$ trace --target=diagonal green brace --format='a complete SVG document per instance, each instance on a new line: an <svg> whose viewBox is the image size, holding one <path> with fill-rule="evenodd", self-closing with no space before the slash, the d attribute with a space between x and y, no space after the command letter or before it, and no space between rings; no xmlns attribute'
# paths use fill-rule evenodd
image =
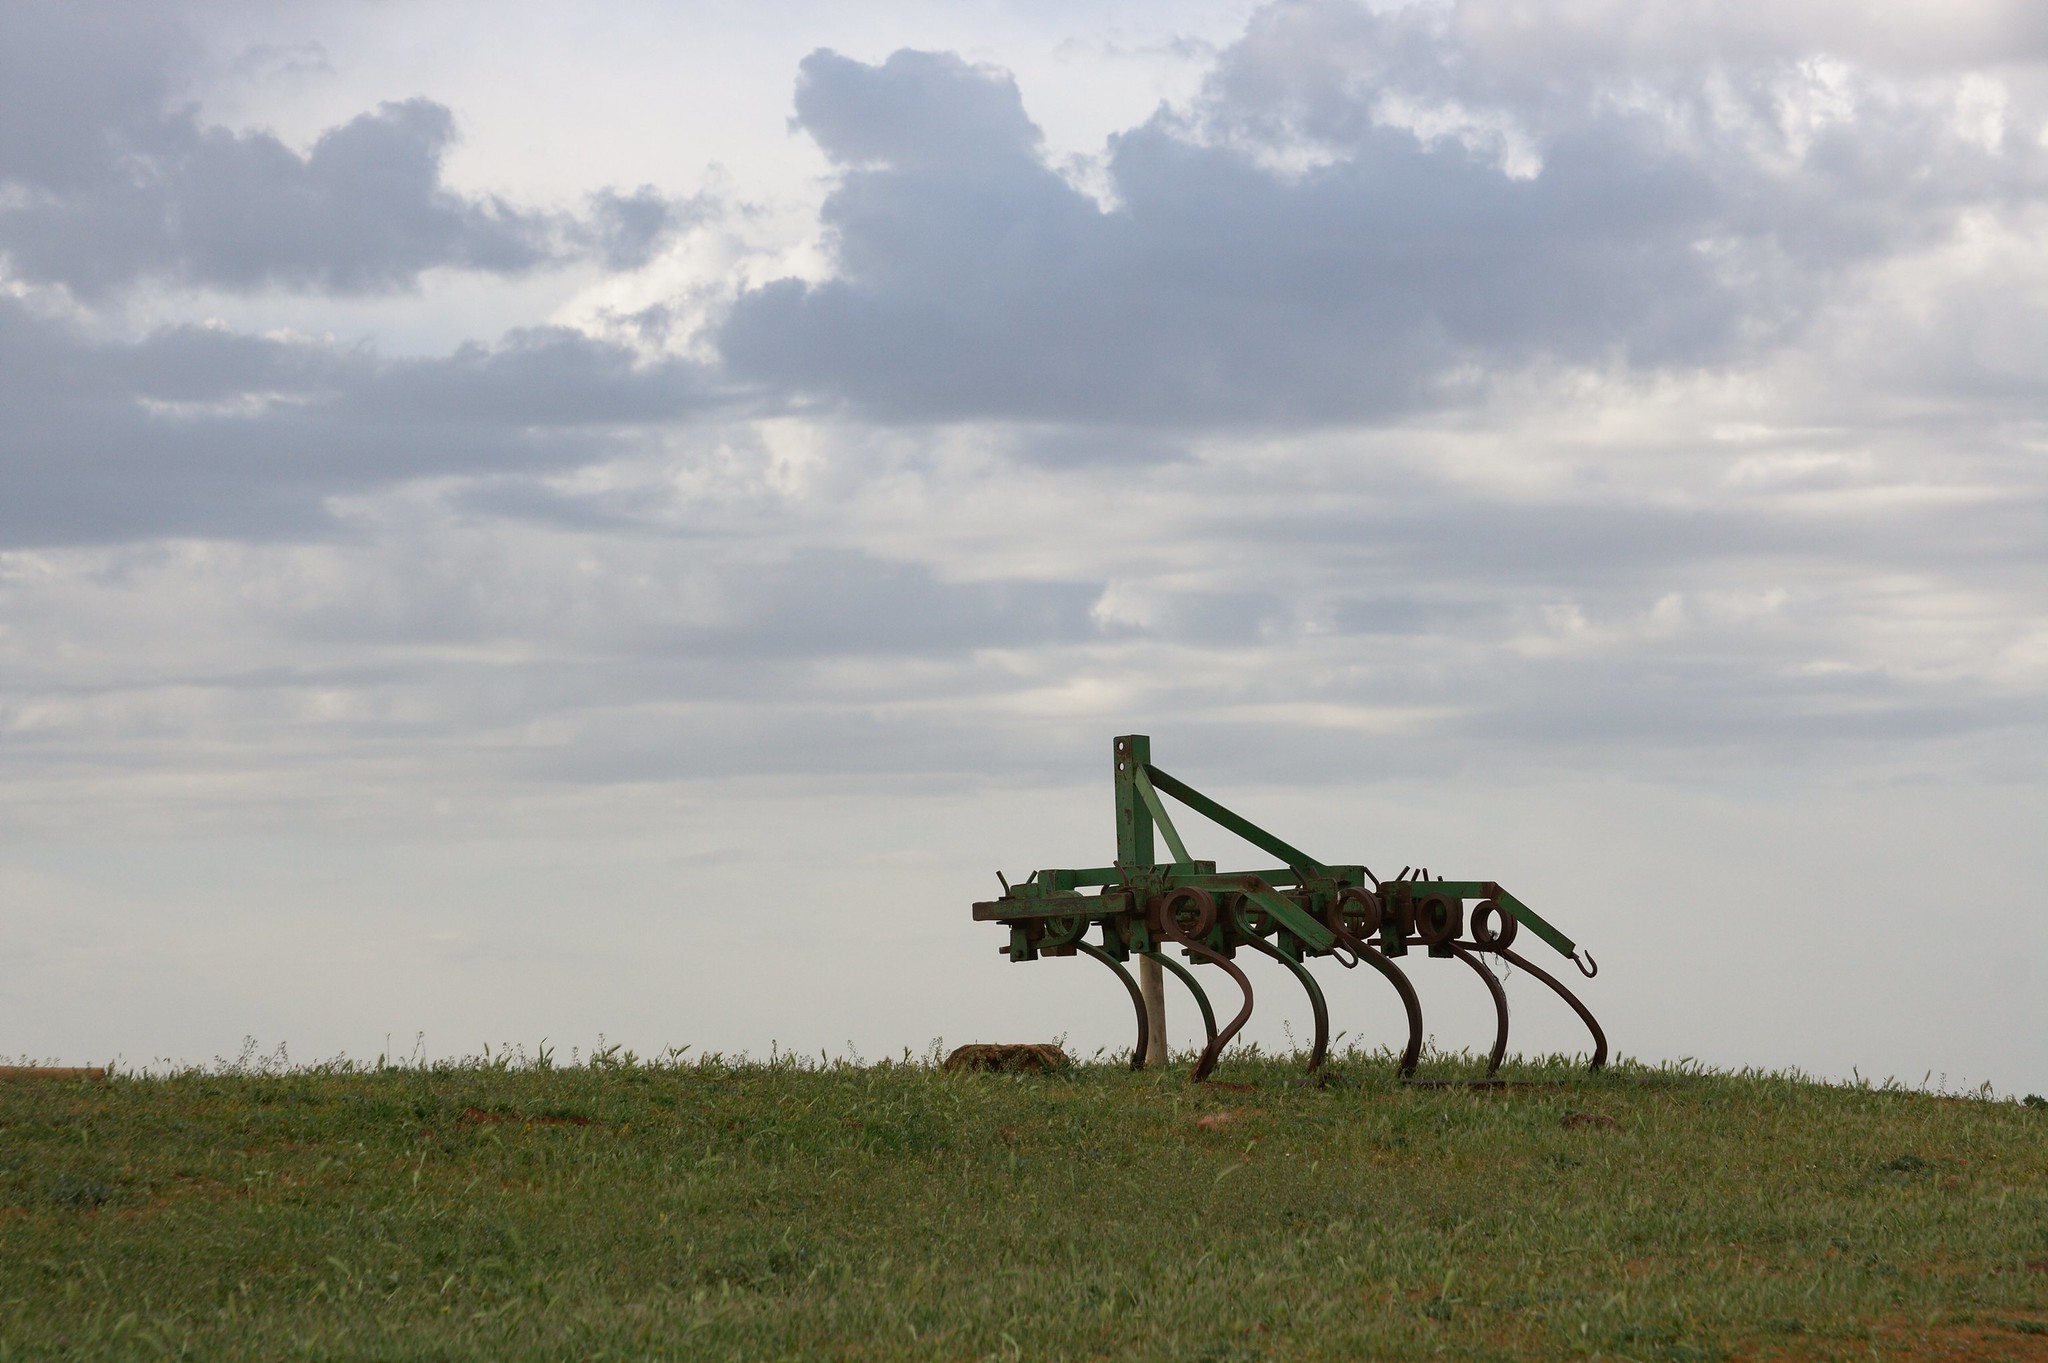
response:
<svg viewBox="0 0 2048 1363"><path fill-rule="evenodd" d="M1268 889L1247 889L1242 892L1249 901L1265 911L1312 950L1325 952L1335 943L1334 934L1324 925L1286 898Z"/></svg>
<svg viewBox="0 0 2048 1363"><path fill-rule="evenodd" d="M1134 770L1136 788L1151 817L1156 829L1165 839L1177 862L1189 862L1193 859L1188 854L1148 775L1149 767L1141 763Z"/></svg>
<svg viewBox="0 0 2048 1363"><path fill-rule="evenodd" d="M1532 910L1497 885L1491 886L1495 900L1525 926L1562 955L1574 957L1576 949L1574 942Z"/></svg>
<svg viewBox="0 0 2048 1363"><path fill-rule="evenodd" d="M1139 771L1150 780L1148 784L1180 801L1189 808L1263 850L1283 860L1288 866L1321 872L1326 869L1323 864L1147 762Z"/></svg>

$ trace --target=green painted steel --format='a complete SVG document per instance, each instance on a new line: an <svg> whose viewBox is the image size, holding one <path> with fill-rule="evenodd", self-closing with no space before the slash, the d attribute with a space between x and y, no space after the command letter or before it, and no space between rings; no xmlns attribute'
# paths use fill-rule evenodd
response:
<svg viewBox="0 0 2048 1363"><path fill-rule="evenodd" d="M1506 997L1481 957L1490 953L1523 970L1563 998L1588 1026L1594 1043L1590 1068L1604 1065L1607 1041L1589 1011L1559 981L1511 949L1512 929L1523 925L1591 977L1598 967L1568 937L1493 880L1449 880L1406 867L1394 880L1382 882L1363 864L1326 864L1153 765L1148 736L1126 735L1114 739L1116 862L1108 867L1038 869L1014 885L1004 878L1002 898L973 905L974 919L1002 923L1010 935L1004 951L1012 961L1083 954L1115 970L1139 1014L1133 1067L1142 1067L1151 1025L1147 1002L1123 965L1134 956L1155 962L1193 991L1208 1040L1192 1074L1200 1082L1251 1016L1253 984L1233 959L1242 948L1276 959L1301 984L1315 1016L1309 1068L1314 1071L1328 1055L1328 1007L1320 986L1305 966L1310 957L1333 956L1346 967L1367 964L1400 993L1410 1030L1399 1073L1412 1077L1425 1040L1418 998L1404 971L1391 960L1422 946L1430 957L1458 957L1485 977L1497 1014L1496 1040L1483 1083L1489 1083L1505 1052L1508 1023ZM1231 871L1192 856L1165 802L1168 797L1284 863L1277 867ZM1193 972L1164 952L1171 945L1192 963L1217 969L1243 992L1243 1007L1220 1032L1211 1002ZM1490 901L1500 912L1499 925L1483 940L1471 912ZM1157 862L1154 839L1163 839L1173 860ZM1100 931L1100 946L1088 940L1090 930Z"/></svg>
<svg viewBox="0 0 2048 1363"><path fill-rule="evenodd" d="M1149 867L1154 863L1153 829L1152 818L1139 793L1134 774L1150 762L1149 736L1129 735L1114 739L1115 792L1117 815L1117 861L1120 866Z"/></svg>
<svg viewBox="0 0 2048 1363"><path fill-rule="evenodd" d="M1147 773L1149 764L1140 762L1132 770L1132 781L1158 832L1164 837L1178 862L1187 862L1191 860Z"/></svg>
<svg viewBox="0 0 2048 1363"><path fill-rule="evenodd" d="M1310 916L1290 900L1263 886L1240 885L1239 891L1245 899L1270 915L1314 952L1327 952L1336 940L1335 935L1323 924ZM1242 877L1243 882L1257 877Z"/></svg>
<svg viewBox="0 0 2048 1363"><path fill-rule="evenodd" d="M1492 899L1559 953L1570 957L1577 951L1574 942L1554 926L1497 884L1489 881L1452 881L1438 878L1415 884L1426 884L1430 892L1466 899Z"/></svg>
<svg viewBox="0 0 2048 1363"><path fill-rule="evenodd" d="M1166 773L1148 763L1147 770L1153 786L1179 800L1193 810L1254 845L1281 859L1290 866L1319 871L1324 869L1321 863Z"/></svg>
<svg viewBox="0 0 2048 1363"><path fill-rule="evenodd" d="M1555 950L1566 957L1575 957L1577 949L1573 941L1499 886L1493 884L1491 897Z"/></svg>
<svg viewBox="0 0 2048 1363"><path fill-rule="evenodd" d="M1174 891L1202 891L1217 907L1216 921L1203 931L1205 947L1228 955L1251 934L1271 936L1290 960L1328 954L1341 947L1332 916L1346 891L1377 897L1384 910L1378 948L1388 956L1403 956L1413 944L1410 901L1422 892L1466 901L1490 899L1562 955L1576 957L1572 940L1494 881L1423 878L1379 882L1363 864L1330 865L1317 859L1152 764L1149 736L1127 734L1113 740L1117 862L1109 867L1039 869L994 900L973 905L976 920L1002 922L1012 929L1007 953L1015 960L1035 959L1039 953L1071 954L1082 930L1099 925L1105 950L1121 961L1129 951L1151 956L1163 942L1159 905ZM1284 862L1280 867L1220 872L1216 863L1192 857L1162 797L1171 799ZM1155 861L1155 837L1164 839L1173 861ZM1431 954L1449 954L1438 944Z"/></svg>

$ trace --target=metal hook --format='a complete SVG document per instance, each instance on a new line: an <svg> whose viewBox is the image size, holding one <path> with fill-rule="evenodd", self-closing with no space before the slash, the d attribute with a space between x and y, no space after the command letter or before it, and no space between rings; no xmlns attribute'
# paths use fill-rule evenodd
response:
<svg viewBox="0 0 2048 1363"><path fill-rule="evenodd" d="M1584 976L1589 979L1597 976L1598 968L1597 963L1588 951L1583 948L1576 948L1571 958Z"/></svg>

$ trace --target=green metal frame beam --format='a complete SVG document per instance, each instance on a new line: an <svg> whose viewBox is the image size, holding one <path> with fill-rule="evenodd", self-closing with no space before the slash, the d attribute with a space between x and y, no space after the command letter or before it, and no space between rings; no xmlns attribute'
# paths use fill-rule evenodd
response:
<svg viewBox="0 0 2048 1363"><path fill-rule="evenodd" d="M1273 917L1277 922L1313 950L1326 951L1335 943L1335 936L1327 927L1305 912L1291 901L1269 890L1245 890L1246 898Z"/></svg>
<svg viewBox="0 0 2048 1363"><path fill-rule="evenodd" d="M1241 894L1312 951L1327 951L1336 941L1328 926L1274 887L1298 884L1318 906L1336 889L1364 882L1363 867L1326 865L1150 763L1150 737L1125 734L1114 741L1118 860L1114 867L1040 870L1000 901L973 905L976 919L1023 920L1127 912L1133 896L1083 897L1080 888L1126 886L1148 894L1164 887L1189 887ZM1192 859L1165 806L1163 794L1285 863L1285 870L1217 874L1216 863ZM1417 880L1388 882L1380 887L1383 897L1408 898L1431 892L1466 899L1490 899L1560 954L1576 959L1574 941L1494 882ZM1164 838L1174 860L1164 865L1155 862L1154 834ZM1399 954L1404 947L1398 939L1382 943L1390 953Z"/></svg>
<svg viewBox="0 0 2048 1363"><path fill-rule="evenodd" d="M1492 899L1545 942L1567 958L1573 956L1576 949L1572 940L1495 882L1435 880L1389 881L1387 888L1398 886L1417 887L1407 890L1411 894L1435 893L1464 899Z"/></svg>
<svg viewBox="0 0 2048 1363"><path fill-rule="evenodd" d="M1575 958L1577 949L1573 941L1513 896L1493 885L1495 900L1538 936L1562 955Z"/></svg>
<svg viewBox="0 0 2048 1363"><path fill-rule="evenodd" d="M1326 871L1323 864L1148 762L1143 769L1151 784L1157 790L1172 796L1191 809L1248 842L1277 857L1291 867L1310 869L1320 873Z"/></svg>
<svg viewBox="0 0 2048 1363"><path fill-rule="evenodd" d="M1127 735L1114 739L1115 789L1117 812L1117 860L1119 864L1148 867L1154 863L1153 825L1151 816L1138 792L1135 777L1149 762L1149 736Z"/></svg>
<svg viewBox="0 0 2048 1363"><path fill-rule="evenodd" d="M1148 775L1149 764L1140 764L1135 768L1134 781L1137 791L1157 830L1165 839L1177 862L1192 861Z"/></svg>

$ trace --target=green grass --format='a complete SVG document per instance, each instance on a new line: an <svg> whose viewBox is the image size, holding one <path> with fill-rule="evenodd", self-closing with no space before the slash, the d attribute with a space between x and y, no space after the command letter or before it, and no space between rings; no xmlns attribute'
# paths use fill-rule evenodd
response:
<svg viewBox="0 0 2048 1363"><path fill-rule="evenodd" d="M1164 1358L1197 1360L1595 1357L1655 1360L1912 1357L1931 1340L1994 1349L1971 1357L2048 1357L2048 1112L2016 1103L1625 1066L1597 1078L1539 1065L1520 1072L1544 1085L1495 1093L1399 1086L1385 1057L1346 1056L1322 1089L1279 1060L1238 1058L1220 1076L1248 1089L1191 1088L1184 1075L1086 1066L1050 1077L946 1074L929 1064L629 1063L613 1052L596 1064L219 1072L0 1085L0 1357L437 1359Z"/></svg>

